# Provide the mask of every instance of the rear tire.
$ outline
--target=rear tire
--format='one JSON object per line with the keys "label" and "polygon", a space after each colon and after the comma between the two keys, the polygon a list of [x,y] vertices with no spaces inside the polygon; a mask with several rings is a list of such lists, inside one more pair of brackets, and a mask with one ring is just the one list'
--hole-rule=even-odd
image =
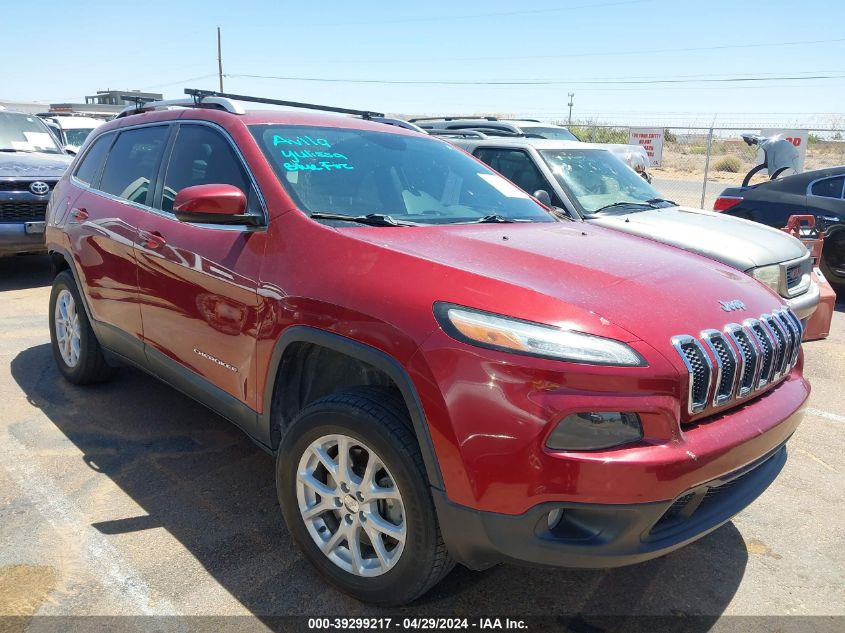
{"label": "rear tire", "polygon": [[382,606],[399,606],[415,600],[443,578],[454,566],[442,539],[421,454],[402,400],[389,390],[366,386],[335,393],[312,403],[299,414],[284,435],[277,455],[276,472],[278,498],[290,533],[307,559],[328,582],[359,600]]}
{"label": "rear tire", "polygon": [[68,270],[59,273],[54,279],[49,304],[49,316],[51,343],[54,358],[59,371],[69,382],[80,385],[110,380],[118,370],[107,363],[89,321],[73,276]]}

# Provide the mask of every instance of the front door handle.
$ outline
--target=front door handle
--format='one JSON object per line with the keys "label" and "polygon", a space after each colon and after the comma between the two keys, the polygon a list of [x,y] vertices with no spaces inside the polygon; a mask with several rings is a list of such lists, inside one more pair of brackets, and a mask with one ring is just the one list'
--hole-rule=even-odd
{"label": "front door handle", "polygon": [[166,239],[157,231],[149,232],[141,231],[139,236],[141,245],[147,249],[156,250],[166,245]]}
{"label": "front door handle", "polygon": [[85,208],[73,208],[71,212],[71,216],[73,217],[75,221],[80,222],[84,222],[89,218],[89,214]]}

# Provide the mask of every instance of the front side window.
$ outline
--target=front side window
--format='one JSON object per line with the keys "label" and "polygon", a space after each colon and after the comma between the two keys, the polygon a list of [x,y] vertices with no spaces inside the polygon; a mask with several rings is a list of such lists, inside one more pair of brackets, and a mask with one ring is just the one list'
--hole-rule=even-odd
{"label": "front side window", "polygon": [[525,151],[509,149],[481,148],[474,153],[477,157],[518,186],[524,191],[533,195],[537,190],[544,190],[551,194],[549,185],[531,158]]}
{"label": "front side window", "polygon": [[77,179],[83,183],[90,186],[96,182],[96,179],[101,169],[110,145],[113,139],[113,134],[109,133],[97,138],[89,149],[82,158],[74,174]]}
{"label": "front side window", "polygon": [[147,198],[151,183],[163,151],[169,130],[167,125],[156,126],[132,129],[121,132],[109,153],[98,188],[105,192],[138,204],[147,204]]}
{"label": "front side window", "polygon": [[818,181],[812,185],[811,190],[812,195],[831,198],[843,198],[843,183],[845,183],[845,177],[837,177],[835,178],[830,178]]}
{"label": "front side window", "polygon": [[205,184],[230,184],[240,189],[249,199],[251,191],[250,181],[241,162],[228,141],[217,131],[206,125],[182,124],[179,129],[168,164],[165,177],[161,208],[166,211],[172,211],[173,203],[178,192],[187,187]]}
{"label": "front side window", "polygon": [[660,199],[660,194],[640,176],[610,152],[605,150],[543,150],[539,152],[560,184],[586,215],[615,209],[628,213],[638,208],[643,209],[658,206],[670,206],[674,204]]}
{"label": "front side window", "polygon": [[37,116],[11,112],[0,112],[0,151],[9,152],[39,152],[57,154],[63,153],[46,124]]}
{"label": "front side window", "polygon": [[357,129],[276,125],[254,125],[251,130],[286,190],[301,210],[309,214],[318,212],[357,216],[373,214],[388,215],[397,220],[422,224],[444,224],[478,222],[490,216],[515,221],[554,222],[554,218],[520,189],[453,146],[433,138]]}

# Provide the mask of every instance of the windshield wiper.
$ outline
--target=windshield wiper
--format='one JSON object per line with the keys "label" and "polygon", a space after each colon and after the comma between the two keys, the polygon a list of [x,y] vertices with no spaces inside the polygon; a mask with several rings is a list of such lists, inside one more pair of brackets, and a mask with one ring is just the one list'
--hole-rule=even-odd
{"label": "windshield wiper", "polygon": [[398,220],[389,215],[372,213],[371,214],[355,216],[335,213],[318,212],[314,212],[309,215],[312,219],[335,220],[353,222],[373,226],[420,226],[418,223]]}
{"label": "windshield wiper", "polygon": [[621,202],[617,202],[603,206],[602,206],[591,213],[596,214],[616,208],[632,207],[642,207],[655,209],[662,208],[650,201],[637,202],[639,201],[625,201]]}
{"label": "windshield wiper", "polygon": [[502,216],[498,214],[491,214],[478,219],[466,223],[468,224],[481,223],[509,223],[532,222],[532,220],[524,218],[510,218]]}
{"label": "windshield wiper", "polygon": [[0,148],[0,152],[17,153],[17,152],[24,153],[34,153],[34,150],[30,150],[11,148]]}
{"label": "windshield wiper", "polygon": [[664,203],[673,206],[679,206],[677,202],[663,198],[653,198],[646,201],[651,204],[655,204]]}

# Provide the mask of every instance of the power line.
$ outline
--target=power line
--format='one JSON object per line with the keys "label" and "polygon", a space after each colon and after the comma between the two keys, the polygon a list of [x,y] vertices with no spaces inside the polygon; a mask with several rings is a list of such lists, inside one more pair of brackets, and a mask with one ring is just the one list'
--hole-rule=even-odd
{"label": "power line", "polygon": [[700,78],[679,78],[632,80],[627,79],[605,80],[393,80],[371,79],[352,79],[317,77],[300,77],[246,74],[234,73],[225,76],[235,78],[266,79],[274,80],[331,83],[377,84],[386,85],[479,85],[502,86],[559,85],[644,85],[706,83],[724,83],[819,80],[842,79],[845,75],[821,75],[799,76]]}
{"label": "power line", "polygon": [[[612,51],[596,50],[596,51],[573,53],[558,55],[520,55],[467,57],[400,59],[395,58],[383,59],[333,60],[319,63],[344,64],[393,64],[450,62],[479,61],[539,60],[543,59],[560,60],[574,58],[596,57],[631,56],[631,51]],[[741,49],[816,45],[820,44],[841,43],[845,42],[845,37],[836,39],[807,40],[784,42],[764,42],[748,44],[733,44],[710,46],[653,49],[649,50],[637,50],[637,55],[648,54],[691,52],[703,52],[707,51]],[[238,63],[252,63],[247,60],[234,60]]]}

